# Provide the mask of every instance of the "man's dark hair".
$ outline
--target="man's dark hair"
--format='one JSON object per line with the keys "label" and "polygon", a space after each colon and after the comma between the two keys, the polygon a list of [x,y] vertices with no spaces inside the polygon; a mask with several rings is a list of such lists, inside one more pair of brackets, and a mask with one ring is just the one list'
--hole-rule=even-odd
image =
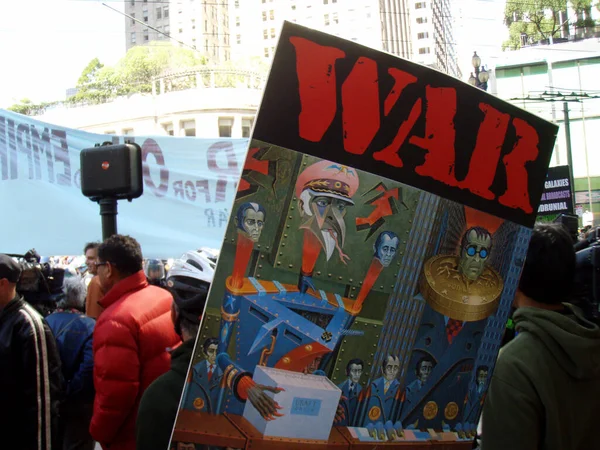
{"label": "man's dark hair", "polygon": [[520,281],[519,288],[523,294],[537,302],[547,304],[558,304],[567,300],[572,290],[576,265],[576,259],[571,237],[563,226],[559,224],[537,224],[533,229]]}
{"label": "man's dark hair", "polygon": [[431,356],[427,355],[422,357],[418,360],[418,361],[415,368],[415,372],[417,376],[418,376],[422,365],[426,362],[432,363],[432,367],[435,367],[436,364],[434,360]]}
{"label": "man's dark hair", "polygon": [[207,338],[204,342],[202,347],[203,349],[204,354],[207,354],[208,348],[212,345],[217,345],[218,347],[219,341],[217,338],[211,337],[212,338]]}
{"label": "man's dark hair", "polygon": [[355,359],[351,359],[347,364],[346,369],[346,375],[348,376],[350,375],[350,371],[351,365],[360,365],[363,369],[364,367],[364,361],[359,358],[353,358]]}
{"label": "man's dark hair", "polygon": [[141,248],[138,242],[133,238],[129,236],[116,234],[106,239],[98,248],[98,258],[103,262],[109,262],[116,267],[120,274],[126,277],[134,274],[143,269],[143,258]]}
{"label": "man's dark hair", "polygon": [[84,252],[82,253],[86,254],[88,250],[93,249],[99,249],[97,248],[101,245],[100,244],[99,242],[88,242],[85,246],[84,248]]}

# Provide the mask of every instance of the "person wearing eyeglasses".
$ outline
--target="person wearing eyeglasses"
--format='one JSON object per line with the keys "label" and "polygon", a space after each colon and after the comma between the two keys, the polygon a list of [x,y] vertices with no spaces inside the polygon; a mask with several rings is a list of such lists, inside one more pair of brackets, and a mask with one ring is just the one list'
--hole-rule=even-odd
{"label": "person wearing eyeglasses", "polygon": [[98,248],[97,276],[106,294],[99,302],[104,309],[97,321],[93,337],[95,402],[89,431],[95,441],[99,442],[104,450],[134,450],[136,446],[136,421],[140,400],[150,384],[170,369],[170,354],[166,351],[180,345],[181,339],[175,332],[171,317],[172,295],[165,289],[149,285],[143,267],[143,257],[139,243],[131,236],[113,235],[104,241]]}
{"label": "person wearing eyeglasses", "polygon": [[88,284],[85,309],[85,314],[89,317],[97,319],[103,310],[102,306],[98,303],[105,293],[97,275],[97,269],[96,265],[98,256],[98,251],[99,243],[95,242],[92,242],[85,245],[84,252],[89,274],[93,275],[93,277]]}

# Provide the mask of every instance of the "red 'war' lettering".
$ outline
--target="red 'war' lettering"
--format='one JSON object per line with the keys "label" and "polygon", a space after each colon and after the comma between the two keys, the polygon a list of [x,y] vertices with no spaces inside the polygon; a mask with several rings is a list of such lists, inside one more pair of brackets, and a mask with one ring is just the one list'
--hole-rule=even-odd
{"label": "red 'war' lettering", "polygon": [[473,193],[491,201],[496,195],[490,191],[496,172],[510,117],[508,114],[502,113],[488,104],[480,103],[479,108],[484,112],[484,119],[478,130],[476,145],[470,161],[469,169],[466,178],[458,185],[462,188],[468,189]]}
{"label": "red 'war' lettering", "polygon": [[536,159],[539,153],[538,147],[539,141],[539,137],[536,130],[527,122],[518,118],[514,118],[512,123],[516,131],[516,142],[511,152],[502,158],[506,171],[507,185],[507,189],[503,195],[498,198],[499,202],[504,205],[513,208],[520,208],[528,214],[534,212],[530,202],[528,186],[528,175],[525,164]]}
{"label": "red 'war' lettering", "polygon": [[[345,57],[345,52],[337,48],[322,46],[304,38],[291,37],[290,42],[295,47],[301,109],[299,117],[299,136],[311,142],[319,142],[335,117],[337,107],[335,60]],[[305,63],[310,60],[310,64]]]}
{"label": "red 'war' lettering", "polygon": [[403,166],[403,163],[401,159],[398,155],[400,148],[406,140],[409,134],[422,112],[422,100],[418,99],[413,106],[406,121],[403,122],[391,144],[380,151],[373,153],[373,157],[375,160],[382,161],[391,166],[399,168]]}
{"label": "red 'war' lettering", "polygon": [[435,88],[426,86],[426,120],[425,137],[412,136],[409,142],[428,151],[425,157],[425,162],[420,166],[416,167],[415,171],[422,176],[427,176],[451,186],[457,186],[455,175],[455,150],[454,146],[455,136],[454,118],[456,114],[456,90],[452,88]]}
{"label": "red 'war' lettering", "polygon": [[[162,197],[166,194],[168,189],[169,173],[168,169],[165,166],[164,156],[158,144],[152,139],[146,139],[142,146],[142,159],[143,165],[142,169],[143,173],[144,184],[151,189],[155,196]],[[149,154],[152,154],[160,168],[160,184],[157,188],[153,181],[150,174],[150,169],[147,160]]]}
{"label": "red 'war' lettering", "polygon": [[[341,90],[343,109],[342,114],[344,146],[345,150],[354,154],[363,154],[380,128],[379,95],[377,65],[374,61],[368,58],[360,57],[342,86]],[[361,92],[361,96],[352,95],[353,92]]]}

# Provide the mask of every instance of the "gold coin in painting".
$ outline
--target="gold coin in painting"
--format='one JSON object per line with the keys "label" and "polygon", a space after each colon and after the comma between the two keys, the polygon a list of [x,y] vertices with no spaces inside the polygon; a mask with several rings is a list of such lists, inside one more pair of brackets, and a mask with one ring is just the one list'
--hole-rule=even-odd
{"label": "gold coin in painting", "polygon": [[430,420],[434,419],[437,416],[438,412],[438,407],[437,403],[433,401],[428,401],[430,402],[426,403],[423,409],[423,415],[425,419]]}
{"label": "gold coin in painting", "polygon": [[202,410],[204,407],[205,403],[203,399],[201,398],[196,398],[195,400],[194,398],[193,404],[194,408],[198,410]]}
{"label": "gold coin in painting", "polygon": [[374,406],[369,410],[368,415],[369,419],[373,421],[379,419],[381,415],[381,411],[379,407],[375,406]]}
{"label": "gold coin in painting", "polygon": [[452,420],[456,418],[458,414],[459,410],[459,408],[456,402],[449,402],[446,406],[444,410],[444,415],[447,420]]}
{"label": "gold coin in painting", "polygon": [[459,272],[460,257],[455,255],[436,255],[425,262],[420,282],[421,293],[429,305],[436,311],[453,319],[467,322],[482,320],[488,317],[496,311],[503,288],[503,280],[495,269],[488,264],[486,264],[480,276],[474,280],[469,280]]}

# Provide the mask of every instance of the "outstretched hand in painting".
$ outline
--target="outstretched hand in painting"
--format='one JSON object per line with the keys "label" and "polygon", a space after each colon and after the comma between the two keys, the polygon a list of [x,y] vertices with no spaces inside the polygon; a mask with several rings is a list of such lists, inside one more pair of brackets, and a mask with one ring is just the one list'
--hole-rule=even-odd
{"label": "outstretched hand in painting", "polygon": [[284,388],[267,386],[253,383],[254,384],[247,389],[247,398],[265,420],[270,421],[274,420],[278,417],[283,417],[284,415],[279,412],[282,408],[275,400],[266,394],[266,392],[270,392],[274,394],[284,391]]}

